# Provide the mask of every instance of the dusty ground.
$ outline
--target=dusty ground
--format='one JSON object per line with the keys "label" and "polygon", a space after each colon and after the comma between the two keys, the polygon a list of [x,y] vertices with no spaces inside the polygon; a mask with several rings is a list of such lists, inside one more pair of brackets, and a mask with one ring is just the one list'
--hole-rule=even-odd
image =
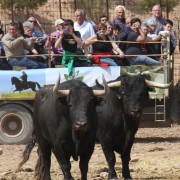
{"label": "dusty ground", "polygon": [[[172,180],[172,179],[176,180],[180,179],[180,127],[173,127],[169,128],[140,128],[136,136],[136,141],[133,147],[131,157],[130,167],[132,175],[134,179],[162,180],[163,179]],[[16,173],[17,164],[20,162],[22,153],[24,149],[24,145],[0,145],[2,152],[0,156],[0,180],[32,180],[34,173],[34,169],[37,157],[36,152],[36,147],[34,148],[29,161],[25,164],[20,172]],[[100,145],[96,145],[95,151],[93,155],[89,164],[88,180],[100,180],[107,179],[107,166],[103,155],[101,149]],[[63,178],[61,171],[53,155],[51,172],[52,180],[62,180]],[[80,175],[78,167],[78,163],[72,160],[72,174],[75,180],[80,180]],[[117,155],[117,162],[116,167],[118,175],[121,180],[121,166],[120,159]]]}

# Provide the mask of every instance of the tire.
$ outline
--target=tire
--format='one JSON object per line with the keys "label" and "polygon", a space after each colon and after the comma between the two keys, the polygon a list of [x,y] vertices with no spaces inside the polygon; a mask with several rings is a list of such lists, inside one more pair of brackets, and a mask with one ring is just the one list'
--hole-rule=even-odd
{"label": "tire", "polygon": [[33,130],[33,125],[32,116],[30,112],[28,109],[20,105],[14,104],[7,104],[0,107],[0,144],[19,144],[26,143],[29,139],[32,134]]}

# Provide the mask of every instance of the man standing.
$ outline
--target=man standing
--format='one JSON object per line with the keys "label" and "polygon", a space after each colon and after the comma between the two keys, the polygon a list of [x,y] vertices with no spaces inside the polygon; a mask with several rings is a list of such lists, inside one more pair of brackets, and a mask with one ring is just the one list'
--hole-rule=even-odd
{"label": "man standing", "polygon": [[116,17],[112,20],[112,23],[113,25],[118,24],[120,27],[121,31],[119,39],[120,39],[121,41],[124,36],[126,31],[126,27],[125,12],[125,7],[121,5],[119,5],[115,7],[115,13]]}
{"label": "man standing", "polygon": [[74,29],[75,31],[79,31],[81,35],[82,40],[85,41],[90,37],[95,34],[94,29],[91,23],[87,21],[86,20],[86,16],[85,12],[81,9],[77,9],[75,12],[75,18],[76,20],[74,24]]}
{"label": "man standing", "polygon": [[144,23],[143,21],[142,25],[147,24],[147,21],[155,21],[156,23],[156,28],[155,33],[156,33],[161,29],[163,28],[163,25],[165,21],[164,17],[163,19],[162,16],[161,7],[158,5],[154,5],[152,9],[152,16],[144,20]]}

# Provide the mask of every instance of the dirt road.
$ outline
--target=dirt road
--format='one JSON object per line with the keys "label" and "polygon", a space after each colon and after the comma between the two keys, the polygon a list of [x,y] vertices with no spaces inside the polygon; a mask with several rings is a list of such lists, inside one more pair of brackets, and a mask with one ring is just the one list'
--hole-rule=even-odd
{"label": "dirt road", "polygon": [[[172,179],[176,180],[180,179],[180,127],[174,127],[172,128],[140,128],[136,136],[136,140],[132,150],[131,159],[130,165],[131,173],[134,179],[142,180],[146,179],[151,180],[151,179],[156,180],[172,180]],[[20,162],[22,153],[24,149],[24,145],[0,145],[0,180],[33,180],[34,170],[35,165],[37,157],[36,152],[36,147],[34,148],[29,161],[25,164],[20,172],[16,173],[17,164]],[[104,156],[101,149],[100,145],[96,145],[95,150],[89,164],[88,180],[100,180],[107,179],[107,167]],[[52,180],[63,180],[63,175],[53,155],[52,160],[52,166],[51,170]],[[80,180],[80,174],[78,166],[78,163],[72,160],[72,174],[75,180]],[[118,173],[119,179],[122,179],[121,174],[121,164],[119,156],[117,154],[117,160],[116,169]]]}

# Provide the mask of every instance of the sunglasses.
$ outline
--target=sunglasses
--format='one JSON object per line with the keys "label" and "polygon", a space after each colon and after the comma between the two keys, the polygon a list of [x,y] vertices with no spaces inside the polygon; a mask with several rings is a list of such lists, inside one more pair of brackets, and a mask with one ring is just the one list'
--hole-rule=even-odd
{"label": "sunglasses", "polygon": [[107,30],[104,28],[100,28],[97,30],[101,31],[102,30]]}

